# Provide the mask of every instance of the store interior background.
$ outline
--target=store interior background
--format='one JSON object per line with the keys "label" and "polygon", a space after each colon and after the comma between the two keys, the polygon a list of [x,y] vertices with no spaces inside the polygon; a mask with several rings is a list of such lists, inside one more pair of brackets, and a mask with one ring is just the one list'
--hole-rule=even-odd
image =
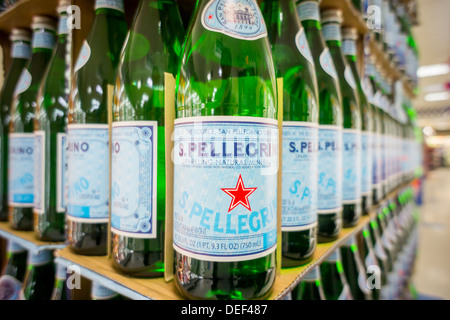
{"label": "store interior background", "polygon": [[[420,69],[419,74],[419,85],[416,98],[413,102],[417,113],[417,123],[423,129],[424,137],[424,174],[419,190],[420,231],[419,250],[413,278],[413,283],[420,299],[441,299],[450,300],[450,0],[417,0],[418,11],[417,24],[413,30],[419,50],[420,66],[425,67],[439,65],[436,70],[440,75],[421,77],[420,72],[429,72],[430,69]],[[4,74],[3,63],[0,63],[0,83],[2,83]],[[3,61],[2,50],[0,50],[0,61]]]}
{"label": "store interior background", "polygon": [[420,67],[426,66],[441,65],[438,69],[442,75],[419,77],[419,88],[417,97],[414,102],[414,106],[417,112],[417,121],[419,126],[423,128],[425,141],[424,147],[425,177],[421,186],[420,229],[420,236],[418,257],[413,282],[421,298],[433,298],[450,299],[450,165],[450,0],[418,0],[418,25],[413,30],[418,45],[420,57]]}

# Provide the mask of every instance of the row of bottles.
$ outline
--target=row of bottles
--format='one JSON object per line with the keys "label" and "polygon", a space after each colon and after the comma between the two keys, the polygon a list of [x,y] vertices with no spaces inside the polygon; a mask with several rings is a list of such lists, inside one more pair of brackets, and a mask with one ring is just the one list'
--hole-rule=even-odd
{"label": "row of bottles", "polygon": [[353,4],[363,15],[369,28],[373,33],[377,42],[385,53],[387,59],[392,62],[394,67],[398,70],[412,83],[415,88],[418,84],[417,71],[419,64],[419,54],[416,42],[412,30],[413,19],[407,10],[407,5],[404,1],[398,0],[352,0]]}
{"label": "row of bottles", "polygon": [[[44,250],[37,253],[28,251],[15,242],[9,241],[7,251],[7,260],[0,278],[0,300],[72,300],[72,294],[69,275],[65,266],[58,264],[56,265],[53,260],[53,252],[50,250]],[[124,297],[113,291],[101,285],[97,282],[93,280],[90,295],[92,300],[122,300]]]}
{"label": "row of bottles", "polygon": [[417,250],[418,230],[416,224],[415,204],[412,189],[408,188],[400,192],[397,197],[388,200],[384,205],[380,207],[380,211],[360,233],[351,237],[342,246],[331,253],[320,265],[313,268],[303,277],[300,283],[292,292],[289,298],[293,300],[396,300],[404,298],[407,289]]}
{"label": "row of bottles", "polygon": [[[141,0],[128,35],[123,1],[96,0],[94,22],[75,63],[73,77],[68,76],[70,47],[66,19],[67,2],[61,0],[58,36],[56,40],[54,22],[46,17],[34,17],[31,53],[29,35],[23,30],[13,30],[13,63],[1,95],[3,134],[3,220],[8,215],[13,228],[20,230],[34,230],[41,241],[65,241],[71,250],[81,255],[107,255],[107,233],[112,232],[112,262],[117,270],[138,277],[158,277],[164,274],[165,213],[168,201],[173,201],[173,235],[175,284],[187,298],[241,299],[264,298],[269,294],[275,280],[277,229],[277,192],[278,148],[282,148],[282,244],[283,267],[297,266],[311,261],[317,242],[335,241],[342,228],[356,225],[360,217],[402,183],[412,180],[409,169],[415,168],[408,156],[412,151],[404,146],[414,137],[412,123],[399,121],[405,106],[388,80],[367,57],[364,79],[360,80],[357,68],[357,31],[351,27],[341,30],[342,12],[333,8],[320,13],[318,1],[264,0],[260,9],[254,0],[198,0],[186,36],[175,1]],[[168,75],[176,79],[176,100],[173,159],[174,167],[173,181],[166,181],[166,137],[165,108],[170,90]],[[277,78],[283,79],[283,143],[278,145],[278,109]],[[166,184],[173,184],[173,199],[166,199]]]}
{"label": "row of bottles", "polygon": [[0,12],[1,12],[12,8],[18,0],[1,0],[0,3]]}

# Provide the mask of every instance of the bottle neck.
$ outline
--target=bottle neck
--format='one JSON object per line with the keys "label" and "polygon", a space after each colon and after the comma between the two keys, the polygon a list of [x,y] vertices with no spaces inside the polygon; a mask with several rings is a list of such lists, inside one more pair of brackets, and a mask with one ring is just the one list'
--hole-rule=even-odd
{"label": "bottle neck", "polygon": [[263,2],[261,7],[262,13],[268,28],[270,41],[272,44],[276,42],[276,39],[285,38],[292,41],[292,34],[296,34],[301,29],[301,25],[297,15],[295,5],[293,0],[286,0],[282,1],[276,0],[269,0]]}

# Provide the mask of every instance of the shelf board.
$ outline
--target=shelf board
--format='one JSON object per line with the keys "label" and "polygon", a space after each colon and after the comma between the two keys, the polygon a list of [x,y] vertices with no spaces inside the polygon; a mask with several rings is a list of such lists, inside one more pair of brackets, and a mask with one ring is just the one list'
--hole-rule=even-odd
{"label": "shelf board", "polygon": [[114,291],[132,299],[136,298],[142,300],[180,300],[184,298],[178,292],[173,282],[166,283],[164,278],[147,279],[133,278],[119,273],[113,268],[111,259],[106,256],[83,256],[75,254],[67,247],[56,252],[56,263],[61,263],[67,266],[72,265],[76,265],[80,267],[80,274],[84,277],[97,282],[106,287]]}
{"label": "shelf board", "polygon": [[10,29],[18,27],[29,29],[32,21],[32,17],[36,15],[57,16],[56,10],[58,2],[58,0],[21,0],[12,7],[8,9],[0,14],[0,30],[8,33],[12,30]]}
{"label": "shelf board", "polygon": [[366,34],[369,30],[366,23],[361,14],[354,6],[350,0],[323,0],[320,4],[321,10],[332,8],[336,8],[342,10],[343,16],[343,27],[353,27],[357,29],[360,34]]}
{"label": "shelf board", "polygon": [[[79,267],[82,276],[91,280],[96,281],[104,286],[129,298],[143,300],[181,300],[185,299],[175,286],[174,281],[165,282],[164,278],[149,279],[133,278],[122,274],[118,272],[113,268],[111,259],[106,256],[97,257],[89,256],[82,256],[75,254],[67,247],[63,249],[55,252],[56,256],[55,262],[60,263],[66,266],[75,265]],[[368,216],[362,216],[356,226],[351,228],[343,228],[337,240],[328,243],[318,244],[314,253],[312,261],[305,265],[293,268],[285,268],[281,270],[281,274],[277,276],[271,293],[267,299],[270,300],[282,300],[298,285],[307,272],[316,266],[320,265],[331,253],[345,243],[350,237],[360,233],[363,229],[376,215],[379,209],[379,205],[373,207]],[[399,191],[411,184],[406,182],[385,197],[390,200],[397,195]]]}
{"label": "shelf board", "polygon": [[10,226],[8,222],[0,222],[0,237],[4,238],[17,243],[28,250],[37,253],[44,250],[56,250],[64,248],[65,244],[61,242],[46,242],[36,239],[34,231],[19,231],[13,230]]}
{"label": "shelf board", "polygon": [[[147,279],[133,278],[119,273],[113,268],[111,259],[106,256],[97,257],[77,255],[73,253],[67,247],[56,252],[56,263],[60,263],[66,266],[77,265],[80,269],[81,275],[93,281],[97,281],[104,286],[121,294],[132,299],[137,299],[144,300],[148,299],[157,300],[180,300],[185,298],[178,291],[173,281],[169,282],[165,282],[163,278],[151,279]],[[310,269],[319,264],[332,252],[339,247],[351,236],[361,231],[370,220],[369,216],[363,216],[356,227],[343,229],[338,239],[332,242],[324,244],[318,244],[311,262],[301,267],[291,268],[281,270],[281,275],[277,277],[271,294],[267,299],[272,300],[283,299],[300,281],[303,277]]]}
{"label": "shelf board", "polygon": [[281,276],[278,277],[274,285],[273,290],[268,299],[271,300],[281,300],[299,284],[301,280],[309,270],[322,263],[328,256],[342,245],[352,236],[362,231],[363,228],[368,224],[371,219],[369,216],[364,216],[360,218],[358,225],[352,228],[343,228],[338,239],[329,243],[318,244],[315,251],[311,262],[303,266],[292,268],[283,268],[281,271]]}

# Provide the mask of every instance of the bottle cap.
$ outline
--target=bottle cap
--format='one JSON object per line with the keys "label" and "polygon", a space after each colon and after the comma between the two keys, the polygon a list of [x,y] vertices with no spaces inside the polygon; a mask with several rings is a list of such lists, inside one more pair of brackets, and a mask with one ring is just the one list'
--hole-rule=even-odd
{"label": "bottle cap", "polygon": [[97,282],[93,281],[92,284],[91,292],[91,296],[93,299],[100,300],[105,300],[110,299],[118,295],[117,293],[101,285]]}
{"label": "bottle cap", "polygon": [[343,39],[357,40],[358,38],[358,33],[356,28],[348,27],[342,29],[342,33]]}
{"label": "bottle cap", "polygon": [[28,30],[19,28],[13,28],[11,32],[10,39],[12,41],[22,40],[23,41],[31,41],[31,34]]}
{"label": "bottle cap", "polygon": [[67,8],[72,5],[70,0],[60,0],[58,4],[57,10],[58,14],[60,14],[64,12],[67,12]]}
{"label": "bottle cap", "polygon": [[331,22],[335,22],[341,24],[342,24],[343,20],[343,15],[341,10],[339,9],[325,9],[321,14],[321,21],[322,23]]}
{"label": "bottle cap", "polygon": [[61,279],[66,279],[67,270],[66,266],[62,265],[63,264],[58,264],[57,267],[56,278]]}
{"label": "bottle cap", "polygon": [[54,31],[56,31],[56,21],[52,18],[45,16],[34,16],[32,20],[32,29],[46,29]]}
{"label": "bottle cap", "polygon": [[341,255],[339,250],[335,249],[332,253],[328,255],[328,256],[325,260],[325,261],[330,262],[334,262],[341,261]]}
{"label": "bottle cap", "polygon": [[31,265],[36,265],[34,266],[46,264],[51,261],[53,257],[52,252],[51,250],[45,250],[37,253],[33,252],[29,255],[29,259],[28,263]]}
{"label": "bottle cap", "polygon": [[8,242],[8,247],[7,251],[11,253],[17,253],[26,251],[26,249],[15,242],[11,241]]}

